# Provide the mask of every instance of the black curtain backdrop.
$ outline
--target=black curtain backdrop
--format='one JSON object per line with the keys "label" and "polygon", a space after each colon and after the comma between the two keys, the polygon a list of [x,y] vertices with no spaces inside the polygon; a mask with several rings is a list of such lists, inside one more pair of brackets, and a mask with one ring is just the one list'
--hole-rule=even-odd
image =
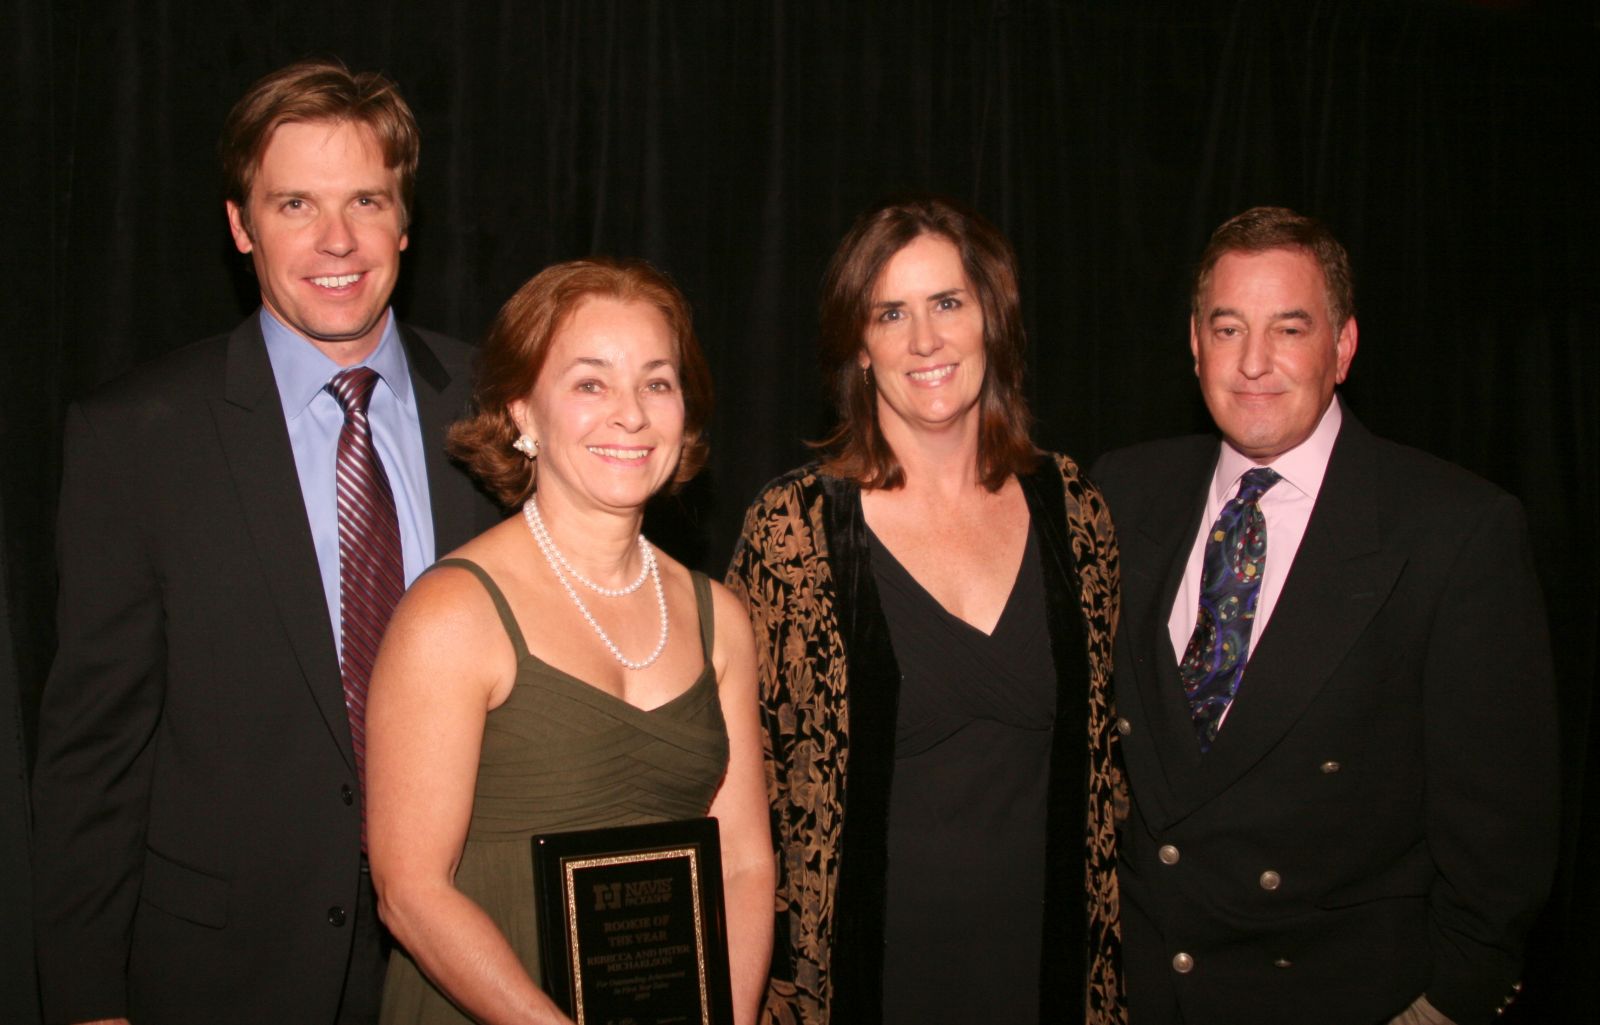
{"label": "black curtain backdrop", "polygon": [[29,1021],[20,774],[53,644],[53,519],[64,404],[132,365],[232,326],[255,306],[256,286],[226,234],[213,145],[226,109],[258,75],[306,54],[329,54],[394,76],[418,113],[424,139],[416,218],[395,305],[408,320],[475,339],[513,288],[550,262],[599,252],[646,257],[673,275],[692,301],[719,390],[711,463],[699,482],[653,511],[647,530],[683,560],[719,572],[748,501],[767,478],[799,462],[830,420],[814,365],[815,299],[823,263],[854,215],[878,197],[906,188],[941,190],[974,204],[1005,230],[1020,254],[1038,441],[1085,461],[1114,446],[1207,427],[1186,347],[1186,286],[1192,263],[1214,224],[1250,204],[1283,203],[1328,220],[1355,259],[1362,344],[1345,394],[1371,429],[1462,464],[1521,496],[1528,509],[1550,612],[1561,691],[1565,810],[1561,875],[1535,937],[1519,1021],[1588,1021],[1587,979],[1600,956],[1593,919],[1600,897],[1591,685],[1596,678],[1600,291],[1597,287],[1598,22],[1589,6],[1514,0],[1285,3],[1023,2],[413,2],[406,4],[9,0],[2,178],[7,196],[0,421],[0,520],[4,525],[0,684],[0,750],[0,934],[0,1018]]}

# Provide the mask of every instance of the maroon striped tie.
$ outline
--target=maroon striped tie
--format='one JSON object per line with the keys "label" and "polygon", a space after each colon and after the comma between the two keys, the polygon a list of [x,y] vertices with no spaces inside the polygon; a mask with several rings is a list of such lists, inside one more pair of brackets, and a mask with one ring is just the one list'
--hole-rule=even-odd
{"label": "maroon striped tie", "polygon": [[367,405],[380,375],[368,367],[354,367],[339,372],[326,387],[342,406],[346,417],[337,443],[336,472],[340,570],[341,673],[359,783],[363,793],[362,846],[365,851],[364,783],[365,737],[364,720],[368,685],[381,636],[404,589],[402,549],[394,497],[372,441]]}

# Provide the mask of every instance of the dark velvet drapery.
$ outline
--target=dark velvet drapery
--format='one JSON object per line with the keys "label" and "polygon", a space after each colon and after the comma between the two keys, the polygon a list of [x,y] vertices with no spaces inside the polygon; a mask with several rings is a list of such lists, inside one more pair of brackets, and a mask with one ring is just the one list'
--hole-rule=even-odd
{"label": "dark velvet drapery", "polygon": [[1038,440],[1087,461],[1106,448],[1204,425],[1186,345],[1186,275],[1211,226],[1249,204],[1282,203],[1324,217],[1349,246],[1357,268],[1362,343],[1346,393],[1366,425],[1472,468],[1522,497],[1534,527],[1561,677],[1565,816],[1562,872],[1534,942],[1521,1021],[1586,1020],[1581,991],[1600,950],[1595,932],[1598,808],[1588,760],[1595,738],[1597,515],[1597,153],[1600,113],[1596,18],[1588,5],[1509,0],[1361,2],[904,2],[567,2],[373,4],[8,0],[6,26],[4,373],[0,373],[0,570],[0,996],[0,1019],[30,1020],[27,940],[21,780],[37,695],[52,652],[52,523],[62,411],[71,398],[139,361],[231,326],[254,304],[254,283],[226,237],[213,146],[226,107],[260,73],[312,52],[395,76],[418,113],[424,139],[418,210],[396,305],[414,322],[473,338],[515,286],[550,261],[599,252],[647,257],[671,273],[691,298],[718,385],[712,461],[702,480],[652,514],[651,534],[687,561],[720,569],[744,506],[765,479],[797,462],[828,420],[814,368],[815,295],[823,262],[855,212],[888,191],[942,190],[974,203],[1005,230],[1020,252]]}

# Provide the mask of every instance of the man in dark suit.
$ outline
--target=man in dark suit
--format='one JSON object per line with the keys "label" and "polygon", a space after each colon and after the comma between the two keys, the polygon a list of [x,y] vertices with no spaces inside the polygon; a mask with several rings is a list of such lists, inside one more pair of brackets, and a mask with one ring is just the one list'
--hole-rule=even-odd
{"label": "man in dark suit", "polygon": [[1094,470],[1119,528],[1124,607],[1115,653],[1115,693],[1133,807],[1121,835],[1120,877],[1126,977],[1132,1021],[1143,1024],[1487,1022],[1516,989],[1524,935],[1550,884],[1557,826],[1553,684],[1542,607],[1519,503],[1466,471],[1369,434],[1335,395],[1357,349],[1351,278],[1346,252],[1321,224],[1281,208],[1254,208],[1220,226],[1202,258],[1193,295],[1191,345],[1204,399],[1222,435],[1171,439],[1108,454]]}
{"label": "man in dark suit", "polygon": [[455,341],[397,324],[388,304],[403,251],[418,150],[415,119],[391,81],[330,62],[302,62],[266,76],[231,111],[222,139],[228,218],[238,250],[252,256],[263,308],[230,333],[183,349],[112,384],[68,411],[59,524],[60,647],[43,695],[34,786],[38,959],[47,1022],[132,1019],[133,1025],[354,1023],[375,1021],[384,957],[362,845],[362,701],[373,648],[397,592],[435,558],[494,521],[494,509],[444,457],[442,436],[468,397],[469,350]]}

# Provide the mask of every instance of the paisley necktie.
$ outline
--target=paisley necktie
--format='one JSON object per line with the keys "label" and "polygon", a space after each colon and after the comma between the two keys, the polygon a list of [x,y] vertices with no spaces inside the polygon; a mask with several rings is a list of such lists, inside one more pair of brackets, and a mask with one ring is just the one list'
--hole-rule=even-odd
{"label": "paisley necktie", "polygon": [[1202,564],[1202,587],[1196,624],[1179,667],[1202,752],[1208,752],[1215,740],[1224,715],[1237,692],[1248,657],[1250,640],[1266,558],[1267,535],[1265,521],[1258,504],[1261,496],[1282,478],[1270,468],[1258,467],[1244,474],[1237,496],[1225,505],[1207,537]]}

